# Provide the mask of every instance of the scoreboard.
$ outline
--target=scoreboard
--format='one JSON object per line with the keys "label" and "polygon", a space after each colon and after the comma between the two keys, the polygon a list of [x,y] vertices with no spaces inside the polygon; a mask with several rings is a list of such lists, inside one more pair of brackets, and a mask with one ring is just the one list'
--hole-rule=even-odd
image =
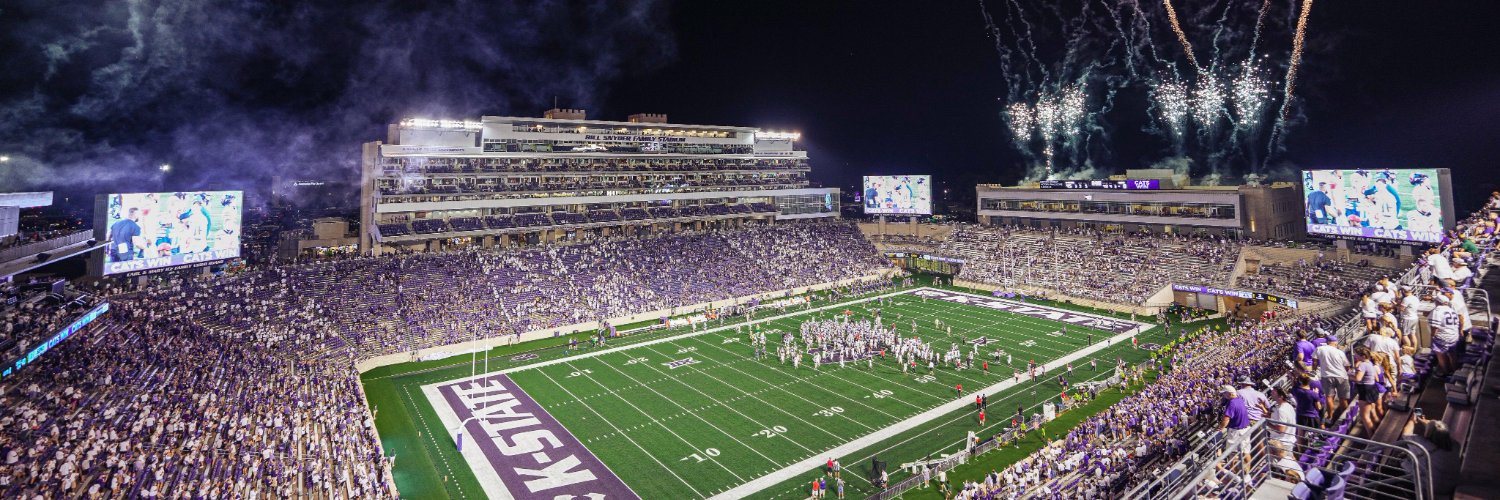
{"label": "scoreboard", "polygon": [[1040,189],[1079,189],[1108,190],[1159,190],[1161,185],[1159,179],[1142,180],[1044,180],[1040,181]]}

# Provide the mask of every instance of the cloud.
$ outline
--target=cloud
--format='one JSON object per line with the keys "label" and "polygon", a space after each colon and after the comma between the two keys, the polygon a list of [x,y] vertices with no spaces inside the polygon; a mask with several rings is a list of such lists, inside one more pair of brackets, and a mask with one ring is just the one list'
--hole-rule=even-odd
{"label": "cloud", "polygon": [[[7,51],[9,62],[1,62],[0,111],[0,153],[14,158],[0,174],[0,190],[44,189],[135,190],[207,188],[243,189],[265,195],[274,177],[356,180],[360,143],[385,138],[385,125],[403,117],[476,118],[483,114],[537,114],[556,98],[565,106],[586,108],[603,102],[609,82],[634,73],[656,69],[677,55],[665,2],[612,0],[499,2],[469,0],[340,2],[326,1],[288,2],[180,0],[127,0],[91,6],[24,0],[0,13],[0,48]],[[171,162],[174,171],[163,180],[157,167]]]}

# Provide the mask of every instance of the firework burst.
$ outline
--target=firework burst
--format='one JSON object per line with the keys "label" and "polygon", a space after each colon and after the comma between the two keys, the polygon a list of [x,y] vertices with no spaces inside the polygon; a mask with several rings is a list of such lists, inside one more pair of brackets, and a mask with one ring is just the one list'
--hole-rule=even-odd
{"label": "firework burst", "polygon": [[1192,100],[1187,86],[1173,81],[1158,83],[1151,92],[1160,118],[1174,135],[1180,137],[1185,133],[1188,118],[1192,110]]}
{"label": "firework burst", "polygon": [[1222,86],[1209,74],[1201,74],[1197,84],[1193,90],[1191,98],[1191,108],[1193,117],[1201,128],[1211,128],[1217,125],[1219,117],[1224,108],[1225,94]]}
{"label": "firework burst", "polygon": [[1231,94],[1237,126],[1248,129],[1258,126],[1262,115],[1268,103],[1268,99],[1270,94],[1268,82],[1260,76],[1256,68],[1247,65],[1245,71],[1231,83]]}

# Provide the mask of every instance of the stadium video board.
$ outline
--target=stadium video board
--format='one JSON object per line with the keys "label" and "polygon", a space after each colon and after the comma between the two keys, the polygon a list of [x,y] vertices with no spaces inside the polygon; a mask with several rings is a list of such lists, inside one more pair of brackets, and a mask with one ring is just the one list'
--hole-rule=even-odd
{"label": "stadium video board", "polygon": [[871,215],[932,215],[931,200],[931,175],[899,175],[897,176],[863,176],[863,193],[864,213]]}
{"label": "stadium video board", "polygon": [[106,244],[103,259],[103,275],[148,271],[174,267],[201,264],[235,258],[240,255],[241,220],[244,194],[240,191],[197,191],[191,192],[136,193],[102,195],[102,212],[96,214],[96,236]]}
{"label": "stadium video board", "polygon": [[1371,239],[1405,242],[1434,243],[1441,241],[1445,229],[1454,226],[1452,200],[1448,198],[1451,185],[1448,169],[1429,169],[1372,170],[1356,169],[1311,170],[1303,172],[1304,213],[1307,230],[1310,235]]}

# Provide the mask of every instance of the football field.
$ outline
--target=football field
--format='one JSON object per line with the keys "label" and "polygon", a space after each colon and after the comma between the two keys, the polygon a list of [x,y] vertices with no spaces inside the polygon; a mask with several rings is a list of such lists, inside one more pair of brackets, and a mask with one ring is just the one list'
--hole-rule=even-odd
{"label": "football field", "polygon": [[[1060,393],[1059,373],[1073,382],[1108,379],[1118,358],[1133,364],[1146,356],[1131,346],[1131,336],[1159,344],[1163,331],[1125,318],[931,288],[915,288],[842,302],[759,312],[752,321],[693,330],[680,328],[637,338],[622,338],[605,347],[563,354],[558,348],[491,357],[490,372],[470,377],[468,358],[420,367],[373,370],[364,379],[386,452],[397,456],[395,476],[402,496],[425,498],[600,498],[806,498],[808,482],[822,475],[822,464],[831,457],[842,461],[847,495],[859,498],[876,491],[867,478],[874,456],[888,463],[892,481],[904,477],[900,464],[957,450],[969,430],[986,437],[1006,428],[1019,406],[1029,415]],[[776,359],[782,332],[796,336],[802,323],[811,319],[870,318],[876,308],[906,338],[915,333],[941,352],[956,344],[966,354],[976,348],[991,369],[956,369],[950,365],[904,373],[892,357],[815,367],[806,358],[799,368]],[[749,341],[749,331],[766,333],[770,355],[758,360]],[[981,428],[974,405],[976,391],[989,397],[988,419]],[[1028,360],[1047,365],[1046,375],[1034,380],[1024,374]]]}

